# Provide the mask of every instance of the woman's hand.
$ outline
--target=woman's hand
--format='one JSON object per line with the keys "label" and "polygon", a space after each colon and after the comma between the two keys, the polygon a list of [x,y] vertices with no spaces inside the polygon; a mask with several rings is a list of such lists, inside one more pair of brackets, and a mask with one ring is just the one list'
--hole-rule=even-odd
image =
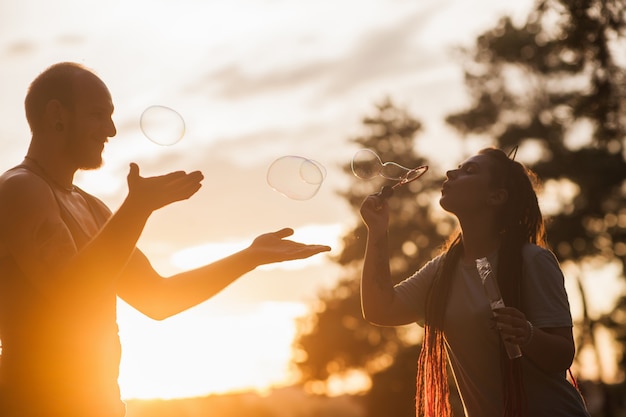
{"label": "woman's hand", "polygon": [[522,346],[527,345],[531,341],[533,334],[533,326],[526,318],[523,312],[513,307],[505,307],[494,310],[496,325],[502,335],[503,339],[511,343]]}
{"label": "woman's hand", "polygon": [[389,194],[381,191],[381,192],[367,196],[362,203],[360,210],[361,217],[369,231],[375,232],[376,231],[386,231],[388,227],[389,217],[389,209],[387,201]]}
{"label": "woman's hand", "polygon": [[563,372],[571,366],[575,352],[572,330],[570,326],[564,327],[536,328],[528,321],[523,313],[515,308],[506,307],[494,310],[496,324],[504,339],[521,347],[524,356],[529,359],[545,372]]}

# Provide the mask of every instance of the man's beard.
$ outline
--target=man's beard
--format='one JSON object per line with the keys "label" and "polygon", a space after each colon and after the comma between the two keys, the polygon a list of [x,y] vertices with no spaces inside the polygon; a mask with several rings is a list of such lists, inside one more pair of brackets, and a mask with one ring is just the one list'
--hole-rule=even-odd
{"label": "man's beard", "polygon": [[69,126],[68,139],[66,145],[66,151],[72,161],[78,169],[85,170],[94,170],[100,168],[103,164],[102,156],[101,153],[95,154],[91,154],[90,151],[94,148],[89,146],[88,139],[82,139],[77,135],[72,126]]}

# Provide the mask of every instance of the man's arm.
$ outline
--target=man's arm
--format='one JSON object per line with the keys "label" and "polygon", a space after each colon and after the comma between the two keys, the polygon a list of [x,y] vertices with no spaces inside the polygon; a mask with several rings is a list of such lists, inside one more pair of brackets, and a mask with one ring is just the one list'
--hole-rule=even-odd
{"label": "man's arm", "polygon": [[55,197],[46,182],[26,171],[17,170],[4,175],[0,181],[0,230],[4,250],[11,254],[25,274],[46,294],[53,294],[57,291],[81,293],[115,289],[115,281],[129,259],[149,216],[153,211],[170,203],[188,198],[199,189],[202,176],[199,172],[189,174],[178,172],[158,177],[142,178],[136,165],[132,164],[128,178],[129,194],[119,209],[89,243],[79,250],[75,245],[70,232],[61,217]]}
{"label": "man's arm", "polygon": [[118,293],[122,299],[149,317],[159,320],[169,317],[207,300],[222,290],[238,278],[260,265],[305,258],[331,249],[326,245],[309,245],[284,239],[292,234],[293,230],[287,228],[273,233],[264,234],[256,238],[249,247],[217,261],[196,269],[186,271],[169,278],[160,277],[150,265],[145,255],[138,250],[134,254],[121,275],[118,285]]}

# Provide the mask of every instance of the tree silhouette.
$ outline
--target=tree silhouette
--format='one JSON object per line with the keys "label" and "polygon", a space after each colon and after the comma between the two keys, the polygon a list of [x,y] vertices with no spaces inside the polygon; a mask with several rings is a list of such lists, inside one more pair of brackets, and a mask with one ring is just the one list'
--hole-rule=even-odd
{"label": "tree silhouette", "polygon": [[[448,117],[446,121],[464,135],[483,135],[499,148],[508,150],[518,145],[517,158],[536,172],[545,185],[544,198],[549,197],[557,203],[547,214],[549,244],[576,279],[584,308],[582,320],[577,324],[577,348],[588,346],[594,349],[597,327],[609,328],[620,347],[618,362],[623,378],[626,367],[626,297],[622,294],[606,313],[592,316],[584,285],[591,281],[581,266],[590,262],[618,265],[623,279],[626,266],[626,171],[625,151],[626,115],[624,59],[625,0],[538,0],[522,25],[516,25],[507,17],[478,37],[473,47],[461,50],[459,58],[464,67],[466,87],[473,101],[468,108]],[[315,314],[308,318],[295,344],[300,353],[298,364],[304,379],[322,390],[332,376],[359,369],[371,376],[371,387],[366,397],[370,416],[412,416],[413,411],[397,409],[390,413],[389,405],[407,401],[414,393],[414,368],[406,369],[419,348],[407,328],[379,328],[365,323],[361,318],[358,294],[359,267],[365,250],[365,227],[360,224],[344,237],[344,250],[335,260],[344,267],[345,275],[336,287],[321,297]],[[396,282],[413,272],[434,255],[454,226],[449,218],[440,218],[432,208],[442,177],[430,171],[425,177],[405,188],[400,187],[391,200],[390,248],[392,277]],[[422,124],[405,111],[387,101],[377,106],[378,114],[362,120],[369,133],[353,140],[359,146],[376,150],[383,161],[394,161],[410,167],[426,163],[412,153]],[[596,410],[594,416],[613,416],[624,407],[624,383],[605,388],[606,396],[604,410]],[[351,190],[343,195],[357,213],[363,197],[380,189],[381,181],[364,182],[353,178]]]}
{"label": "tree silhouette", "polygon": [[[372,387],[366,398],[368,416],[393,415],[397,417],[414,416],[415,381],[418,345],[420,333],[415,326],[398,327],[377,327],[366,322],[361,315],[359,288],[360,269],[365,249],[366,228],[361,221],[354,229],[343,237],[344,251],[334,260],[342,265],[345,274],[334,288],[320,296],[315,314],[304,319],[294,346],[298,353],[296,363],[306,384],[316,393],[327,391],[333,376],[349,375],[351,371],[360,371],[370,378]],[[433,257],[454,226],[452,219],[446,216],[436,221],[433,209],[438,200],[442,178],[432,170],[418,180],[397,188],[389,201],[391,216],[389,229],[390,263],[394,283],[404,279]],[[359,147],[374,150],[383,162],[392,161],[409,168],[425,165],[426,161],[415,154],[415,140],[423,125],[404,109],[396,107],[389,99],[377,105],[375,115],[362,120],[367,133],[351,140]],[[382,185],[394,183],[379,177],[367,182],[352,175],[350,163],[343,170],[353,179],[350,191],[342,194],[358,214],[362,200],[368,195],[377,192]]]}
{"label": "tree silhouette", "polygon": [[[561,197],[559,210],[553,213],[548,224],[548,240],[561,262],[580,266],[586,263],[619,264],[623,280],[626,263],[626,183],[625,138],[626,128],[624,48],[626,22],[624,12],[626,2],[622,0],[542,0],[537,2],[523,25],[516,27],[509,18],[503,18],[496,27],[479,36],[474,47],[462,51],[465,67],[466,86],[474,102],[470,108],[448,117],[447,121],[463,133],[483,134],[495,140],[496,146],[503,148],[519,147],[519,154],[553,192]],[[597,350],[595,331],[600,325],[611,330],[620,347],[618,362],[622,379],[626,365],[626,299],[623,294],[606,313],[593,318],[586,308],[588,304],[584,285],[593,279],[578,271],[573,278],[577,279],[585,309],[577,342],[578,348],[587,346]]]}
{"label": "tree silhouette", "polygon": [[[624,107],[624,70],[614,62],[611,44],[624,36],[623,1],[540,1],[524,26],[518,28],[507,18],[502,19],[498,27],[480,36],[477,41],[475,50],[469,51],[465,72],[468,89],[474,98],[474,104],[469,110],[448,117],[448,121],[464,133],[484,133],[494,138],[500,147],[509,148],[515,145],[536,150],[534,156],[525,162],[545,181],[555,180],[572,183],[578,195],[552,218],[549,227],[550,244],[556,249],[561,260],[583,260],[588,257],[603,256],[607,261],[616,259],[626,266],[626,236],[623,186],[626,175],[626,163],[624,159],[624,136],[626,132],[626,115]],[[559,25],[546,27],[545,20],[558,10],[561,21]],[[516,76],[517,88],[510,87],[510,76]]]}

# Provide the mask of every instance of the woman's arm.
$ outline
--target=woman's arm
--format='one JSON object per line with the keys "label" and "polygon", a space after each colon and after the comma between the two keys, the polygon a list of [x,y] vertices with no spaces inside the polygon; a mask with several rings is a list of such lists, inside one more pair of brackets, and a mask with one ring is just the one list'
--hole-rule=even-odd
{"label": "woman's arm", "polygon": [[393,326],[409,324],[417,320],[417,314],[406,306],[398,297],[391,279],[389,264],[389,254],[387,230],[388,226],[388,206],[386,200],[381,195],[371,195],[364,200],[361,207],[361,216],[368,229],[368,233],[361,280],[361,298],[362,312],[365,319],[371,323],[383,326]]}
{"label": "woman's arm", "polygon": [[496,318],[497,326],[505,339],[520,346],[524,355],[545,372],[559,372],[567,370],[571,365],[574,357],[575,349],[571,327],[538,328],[529,323],[523,312],[511,307],[497,309]]}

